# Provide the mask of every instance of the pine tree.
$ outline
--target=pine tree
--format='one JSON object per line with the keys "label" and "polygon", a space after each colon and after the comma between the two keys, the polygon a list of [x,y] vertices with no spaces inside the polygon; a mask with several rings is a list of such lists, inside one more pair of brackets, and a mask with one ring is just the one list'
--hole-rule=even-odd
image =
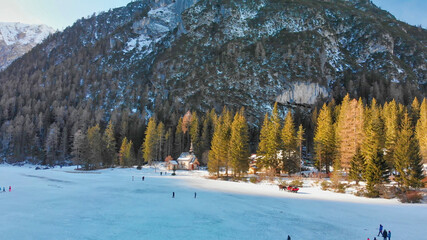
{"label": "pine tree", "polygon": [[230,143],[231,133],[231,127],[233,119],[232,113],[225,107],[224,108],[222,114],[222,125],[221,125],[223,133],[221,136],[222,136],[221,143],[222,141],[221,147],[224,149],[220,152],[222,152],[225,154],[221,157],[221,161],[224,168],[225,166],[226,176],[228,176],[230,165],[229,147]]}
{"label": "pine tree", "polygon": [[388,176],[388,170],[387,165],[384,159],[382,151],[383,147],[383,125],[380,116],[381,115],[380,110],[377,106],[375,99],[372,100],[371,107],[367,113],[365,119],[367,122],[365,130],[365,137],[364,141],[362,145],[362,153],[365,159],[366,163],[366,169],[364,173],[364,178],[366,179],[367,183],[368,196],[373,197],[378,197],[379,193],[377,189],[377,186],[387,180]]}
{"label": "pine tree", "polygon": [[378,197],[379,195],[378,186],[384,182],[385,182],[388,177],[387,166],[387,165],[383,157],[382,152],[378,151],[373,155],[369,156],[370,158],[366,160],[366,169],[364,173],[364,177],[366,180],[366,186],[368,193],[367,197]]}
{"label": "pine tree", "polygon": [[299,161],[298,167],[301,174],[302,169],[300,168],[302,167],[301,165],[303,160],[302,157],[302,152],[303,142],[305,139],[304,140],[305,131],[302,125],[303,124],[300,124],[298,129],[296,137],[297,143],[297,147],[299,151]]}
{"label": "pine tree", "polygon": [[412,129],[412,122],[409,117],[407,112],[405,112],[397,139],[396,147],[394,153],[395,168],[397,173],[396,177],[396,181],[402,186],[407,189],[411,187],[416,188],[421,187],[422,183],[421,181],[423,177],[422,172],[422,160],[420,154],[418,141],[416,139],[414,133]]}
{"label": "pine tree", "polygon": [[271,117],[269,118],[267,113],[264,119],[263,125],[261,129],[260,137],[260,141],[257,153],[260,157],[257,163],[259,168],[264,167],[276,173],[278,169],[279,165],[279,160],[278,153],[281,147],[281,139],[280,134],[281,124],[277,107],[277,103],[275,103],[272,113]]}
{"label": "pine tree", "polygon": [[390,170],[391,169],[393,168],[393,154],[397,138],[398,128],[398,109],[395,101],[394,100],[389,103],[385,103],[383,109],[384,130],[385,140],[385,153],[384,158],[386,161]]}
{"label": "pine tree", "polygon": [[182,130],[183,126],[182,127],[183,119],[182,117],[181,117],[178,122],[177,127],[176,125],[175,138],[175,149],[174,154],[175,158],[179,158],[177,157],[183,152],[183,148],[184,134]]}
{"label": "pine tree", "polygon": [[333,126],[331,109],[325,104],[324,104],[321,110],[317,119],[317,125],[314,140],[317,161],[317,165],[321,170],[324,166],[326,168],[326,172],[329,173],[329,168],[333,161],[336,152],[335,145],[335,135]]}
{"label": "pine tree", "polygon": [[199,119],[195,111],[192,114],[191,120],[189,133],[191,138],[191,141],[193,145],[194,151],[196,156],[201,157],[202,153],[201,151],[200,136],[200,128]]}
{"label": "pine tree", "polygon": [[213,108],[210,112],[205,115],[203,122],[203,127],[201,141],[202,163],[207,163],[209,158],[205,156],[209,156],[209,151],[211,147],[211,143],[213,136],[214,132],[214,128],[215,122],[217,117],[215,112]]}
{"label": "pine tree", "polygon": [[211,173],[217,173],[217,177],[222,166],[226,168],[226,174],[228,174],[229,160],[229,148],[231,133],[231,123],[230,119],[231,119],[229,111],[224,107],[223,111],[217,122],[215,126],[211,147],[209,154],[208,168]]}
{"label": "pine tree", "polygon": [[420,108],[420,116],[417,122],[416,131],[416,136],[418,140],[420,148],[420,152],[423,159],[423,163],[427,163],[427,100],[424,98]]}
{"label": "pine tree", "polygon": [[169,128],[165,134],[165,154],[166,156],[170,156],[172,155],[173,143],[173,135],[172,128]]}
{"label": "pine tree", "polygon": [[128,137],[129,127],[129,114],[127,110],[124,110],[121,117],[120,132],[120,137],[119,137],[121,141],[126,137]]}
{"label": "pine tree", "polygon": [[221,146],[220,148],[221,142],[221,123],[219,120],[218,122],[215,126],[214,131],[214,133],[211,144],[211,149],[209,152],[208,169],[211,174],[212,174],[216,173],[218,177],[219,175],[221,164],[221,157],[220,159],[221,151]]}
{"label": "pine tree", "polygon": [[166,156],[165,155],[164,149],[165,141],[165,127],[163,123],[161,122],[158,123],[156,130],[156,138],[155,145],[156,155],[156,159],[159,160],[163,161],[164,160]]}
{"label": "pine tree", "polygon": [[358,185],[360,180],[361,182],[363,179],[363,175],[365,168],[365,160],[361,152],[360,148],[361,147],[357,148],[356,153],[353,157],[351,163],[350,161],[349,178],[351,180],[356,181],[356,185]]}
{"label": "pine tree", "polygon": [[118,163],[116,159],[117,152],[116,147],[116,141],[114,135],[114,128],[111,120],[110,120],[108,125],[104,132],[103,137],[104,150],[103,155],[103,160],[105,166],[109,166],[114,164],[118,164]]}
{"label": "pine tree", "polygon": [[232,123],[231,130],[231,134],[229,152],[231,166],[233,169],[234,175],[240,175],[248,170],[250,151],[249,152],[248,133],[248,128],[246,120],[244,116],[244,110],[242,109],[241,111],[235,114],[234,119]]}
{"label": "pine tree", "polygon": [[142,146],[143,157],[145,161],[151,164],[153,160],[156,160],[156,147],[157,135],[156,131],[157,129],[156,122],[156,121],[153,117],[149,120],[147,128],[145,132],[145,140]]}
{"label": "pine tree", "polygon": [[417,123],[420,116],[420,104],[417,97],[415,97],[411,105],[409,115],[412,121],[413,126],[415,127]]}
{"label": "pine tree", "polygon": [[289,173],[289,174],[298,171],[299,164],[298,163],[298,158],[296,152],[297,145],[296,138],[296,134],[294,125],[293,121],[292,112],[291,114],[290,110],[286,116],[284,125],[282,130],[281,135],[283,150],[282,155],[283,153],[283,160],[282,158],[283,164],[283,169]]}

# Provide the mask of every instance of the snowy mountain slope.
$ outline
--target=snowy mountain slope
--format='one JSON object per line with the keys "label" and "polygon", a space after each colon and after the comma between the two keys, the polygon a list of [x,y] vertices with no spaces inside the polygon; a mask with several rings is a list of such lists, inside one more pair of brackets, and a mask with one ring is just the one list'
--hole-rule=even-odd
{"label": "snowy mountain slope", "polygon": [[40,43],[48,36],[54,32],[55,30],[45,25],[33,25],[18,23],[0,23],[0,70],[4,69],[12,62],[17,58],[28,52],[31,48]]}

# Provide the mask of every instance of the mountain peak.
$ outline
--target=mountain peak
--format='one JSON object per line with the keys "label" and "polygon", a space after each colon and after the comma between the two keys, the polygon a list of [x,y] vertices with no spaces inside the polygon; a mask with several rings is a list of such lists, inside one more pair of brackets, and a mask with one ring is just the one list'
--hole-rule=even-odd
{"label": "mountain peak", "polygon": [[28,52],[31,48],[40,43],[51,33],[55,32],[54,28],[44,25],[33,25],[16,22],[7,22],[5,23],[0,23],[0,70],[4,69],[12,62],[17,58]]}

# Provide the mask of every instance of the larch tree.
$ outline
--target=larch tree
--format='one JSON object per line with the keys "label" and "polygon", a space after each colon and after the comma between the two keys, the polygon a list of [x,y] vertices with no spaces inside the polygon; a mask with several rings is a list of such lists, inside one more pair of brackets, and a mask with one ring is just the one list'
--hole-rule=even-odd
{"label": "larch tree", "polygon": [[336,160],[339,161],[339,167],[347,172],[350,167],[350,163],[352,159],[356,152],[357,148],[361,146],[361,141],[363,138],[363,103],[358,101],[354,99],[350,99],[348,93],[342,103],[337,120],[336,127],[336,135],[337,153]]}
{"label": "larch tree", "polygon": [[418,140],[420,149],[421,157],[422,155],[423,163],[427,163],[427,100],[424,98],[420,108],[420,116],[417,122],[416,131],[416,136]]}
{"label": "larch tree", "polygon": [[281,135],[282,145],[282,164],[284,170],[290,174],[298,171],[298,163],[299,159],[296,153],[297,144],[296,139],[296,135],[295,128],[291,111],[286,114],[284,125],[282,129]]}
{"label": "larch tree", "polygon": [[103,149],[102,136],[100,132],[100,128],[98,124],[88,129],[87,133],[88,147],[87,167],[90,169],[97,168],[102,162],[102,151]]}
{"label": "larch tree", "polygon": [[116,164],[118,164],[117,159],[117,155],[116,140],[114,134],[114,127],[111,120],[110,120],[108,125],[104,132],[103,137],[104,148],[103,155],[104,165],[106,166],[110,166]]}
{"label": "larch tree", "polygon": [[134,156],[132,148],[133,148],[133,144],[131,140],[130,141],[125,137],[122,142],[119,153],[119,161],[121,166],[124,167],[132,166],[134,162]]}
{"label": "larch tree", "polygon": [[150,164],[151,164],[153,160],[156,160],[156,142],[158,138],[157,135],[157,126],[155,118],[151,117],[153,118],[150,118],[145,133],[145,140],[143,143],[142,148],[143,156],[144,160]]}
{"label": "larch tree", "polygon": [[85,134],[81,129],[77,130],[73,137],[73,142],[71,155],[73,156],[72,160],[74,165],[83,165],[85,161],[85,159],[84,159],[87,154],[86,153],[88,149],[87,138]]}
{"label": "larch tree", "polygon": [[407,112],[405,112],[402,121],[400,130],[397,139],[396,147],[394,153],[395,169],[397,173],[396,176],[396,181],[402,186],[406,189],[411,188],[409,187],[418,188],[422,186],[421,180],[423,179],[422,168],[422,160],[420,154],[419,145],[412,128],[412,122]]}
{"label": "larch tree", "polygon": [[248,134],[248,128],[246,119],[244,115],[244,110],[242,109],[241,111],[236,113],[233,120],[231,127],[231,132],[229,152],[231,166],[233,170],[234,175],[238,174],[240,176],[247,171],[249,164],[249,159],[250,153],[248,139],[249,139]]}
{"label": "larch tree", "polygon": [[324,166],[328,174],[329,172],[329,167],[332,165],[336,151],[335,144],[335,136],[331,110],[325,103],[319,113],[317,120],[317,125],[314,138],[315,149],[317,162],[317,165],[320,171]]}
{"label": "larch tree", "polygon": [[191,143],[191,139],[190,134],[189,132],[192,118],[192,114],[190,111],[186,111],[188,112],[183,116],[182,126],[183,138],[183,146],[184,150],[190,149],[189,148]]}

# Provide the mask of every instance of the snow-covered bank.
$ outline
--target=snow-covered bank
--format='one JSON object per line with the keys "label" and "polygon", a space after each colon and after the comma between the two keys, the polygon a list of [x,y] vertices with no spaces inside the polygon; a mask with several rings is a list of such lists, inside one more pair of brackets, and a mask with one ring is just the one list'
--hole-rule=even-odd
{"label": "snow-covered bank", "polygon": [[[0,186],[12,186],[12,192],[0,193],[1,212],[0,217],[1,239],[235,239],[286,239],[288,233],[294,239],[362,239],[373,238],[381,222],[387,230],[392,230],[393,239],[424,239],[427,233],[424,227],[427,217],[427,206],[423,204],[412,205],[399,203],[394,200],[364,199],[353,196],[325,192],[319,197],[315,189],[304,188],[297,194],[278,191],[274,186],[209,180],[200,177],[203,173],[178,172],[178,176],[161,176],[152,169],[145,168],[141,171],[134,169],[108,169],[91,172],[96,174],[77,173],[71,168],[59,168],[37,171],[27,166],[21,167],[0,166]],[[336,195],[342,195],[351,199],[337,200]],[[172,199],[172,192],[176,192],[176,198]],[[193,198],[197,191],[197,199]]]}
{"label": "snow-covered bank", "polygon": [[244,182],[238,182],[214,180],[198,177],[186,176],[182,177],[185,181],[184,183],[190,186],[214,191],[218,191],[241,194],[276,197],[302,199],[309,199],[318,200],[335,201],[361,203],[378,204],[402,204],[396,199],[388,199],[359,197],[351,194],[345,194],[328,191],[323,191],[318,184],[315,184],[315,180],[304,180],[304,185],[297,194],[285,191],[279,191],[277,184],[262,183],[256,184]]}

